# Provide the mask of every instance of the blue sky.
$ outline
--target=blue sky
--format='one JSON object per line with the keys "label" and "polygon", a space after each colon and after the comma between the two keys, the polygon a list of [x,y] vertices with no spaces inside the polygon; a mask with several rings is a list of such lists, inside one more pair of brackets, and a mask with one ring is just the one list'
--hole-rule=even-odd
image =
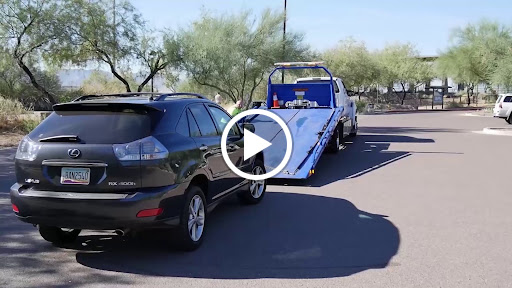
{"label": "blue sky", "polygon": [[[422,55],[436,55],[448,46],[451,29],[484,19],[495,20],[508,25],[512,25],[512,0],[447,0],[443,1],[437,0],[420,1],[416,0],[288,0],[288,20],[287,29],[305,33],[306,41],[315,49],[320,51],[335,46],[338,41],[350,36],[365,42],[370,50],[382,48],[386,43],[403,42],[413,43]],[[186,27],[200,16],[202,8],[215,13],[235,13],[245,9],[258,13],[266,8],[283,9],[284,0],[132,0],[132,3],[136,6],[153,28],[160,29],[166,27],[175,28]]]}

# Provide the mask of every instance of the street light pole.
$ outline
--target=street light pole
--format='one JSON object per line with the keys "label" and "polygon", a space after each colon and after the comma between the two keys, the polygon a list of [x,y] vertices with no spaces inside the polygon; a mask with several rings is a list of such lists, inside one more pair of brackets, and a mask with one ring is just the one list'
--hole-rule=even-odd
{"label": "street light pole", "polygon": [[[286,51],[286,30],[287,12],[287,0],[284,0],[284,13],[283,32],[283,61],[285,61]],[[281,72],[282,76],[282,83],[284,83],[285,77],[285,72],[282,68]]]}
{"label": "street light pole", "polygon": [[116,18],[116,0],[113,0],[113,27],[114,33],[113,37],[114,41],[114,45],[116,46],[113,51],[113,64],[115,67],[116,63],[116,57],[117,41],[116,37],[117,35]]}

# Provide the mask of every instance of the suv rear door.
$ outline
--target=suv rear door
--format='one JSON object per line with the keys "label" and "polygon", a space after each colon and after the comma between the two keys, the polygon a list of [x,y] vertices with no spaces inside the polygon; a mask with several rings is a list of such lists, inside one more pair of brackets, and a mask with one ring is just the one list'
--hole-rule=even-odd
{"label": "suv rear door", "polygon": [[33,189],[53,191],[104,192],[128,191],[134,189],[140,188],[140,160],[120,161],[114,150],[115,144],[129,143],[150,136],[155,123],[160,116],[160,112],[141,105],[109,104],[105,105],[92,105],[67,104],[57,107],[55,111],[27,136],[31,142],[41,146],[34,161],[17,160],[16,171],[18,183],[27,183],[27,179],[33,179],[29,182],[36,183]]}
{"label": "suv rear door", "polygon": [[[244,161],[244,144],[242,134],[238,126],[237,125],[233,125],[228,133],[226,144],[226,149],[230,159],[233,164],[240,170],[246,172],[245,166],[249,164],[249,160]],[[231,119],[231,117],[224,111],[215,105],[209,103],[208,108],[212,116],[215,121],[217,127],[218,133],[221,137],[226,126]],[[235,173],[231,171],[233,179],[239,179],[234,181],[235,185],[243,181],[244,179],[240,177]]]}
{"label": "suv rear door", "polygon": [[[202,151],[205,160],[207,164],[207,168],[212,175],[213,181],[209,195],[213,199],[217,195],[229,189],[235,185],[232,178],[232,173],[224,161],[221,150],[221,136],[219,135],[213,120],[207,108],[201,103],[198,103],[187,106],[190,114],[189,118],[191,129],[191,135],[196,143],[198,148]],[[192,133],[194,129],[194,125],[196,125],[200,133]]]}

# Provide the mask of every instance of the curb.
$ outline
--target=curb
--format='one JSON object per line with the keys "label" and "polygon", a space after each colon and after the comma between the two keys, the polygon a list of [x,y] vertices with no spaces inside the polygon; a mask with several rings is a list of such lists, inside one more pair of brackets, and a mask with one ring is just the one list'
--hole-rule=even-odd
{"label": "curb", "polygon": [[472,117],[478,117],[493,118],[493,115],[481,115],[470,113],[463,113],[465,114],[461,114],[461,116]]}
{"label": "curb", "polygon": [[511,136],[512,136],[512,128],[499,128],[487,127],[482,130],[482,133],[492,135]]}
{"label": "curb", "polygon": [[427,109],[423,110],[396,110],[380,111],[376,111],[372,113],[368,113],[364,115],[388,114],[395,114],[416,113],[427,113],[444,112],[465,111],[477,111],[485,109],[485,107],[469,107],[467,108],[463,108],[443,109],[436,109],[432,110]]}

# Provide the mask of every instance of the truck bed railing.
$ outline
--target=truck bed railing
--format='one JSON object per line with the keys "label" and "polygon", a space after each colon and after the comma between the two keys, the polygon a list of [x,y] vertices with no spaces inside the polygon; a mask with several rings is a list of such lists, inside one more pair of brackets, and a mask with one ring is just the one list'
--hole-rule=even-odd
{"label": "truck bed railing", "polygon": [[[272,77],[277,71],[286,70],[314,69],[324,70],[329,76],[330,80],[329,83],[330,87],[329,88],[330,95],[329,108],[335,108],[335,98],[333,77],[330,71],[326,67],[322,66],[323,62],[281,62],[274,64],[275,68],[270,74],[268,78],[267,104],[270,108],[271,106],[273,95],[272,85],[288,85],[286,84],[272,84]],[[297,85],[296,83],[292,85]],[[324,104],[320,106],[325,106]]]}

